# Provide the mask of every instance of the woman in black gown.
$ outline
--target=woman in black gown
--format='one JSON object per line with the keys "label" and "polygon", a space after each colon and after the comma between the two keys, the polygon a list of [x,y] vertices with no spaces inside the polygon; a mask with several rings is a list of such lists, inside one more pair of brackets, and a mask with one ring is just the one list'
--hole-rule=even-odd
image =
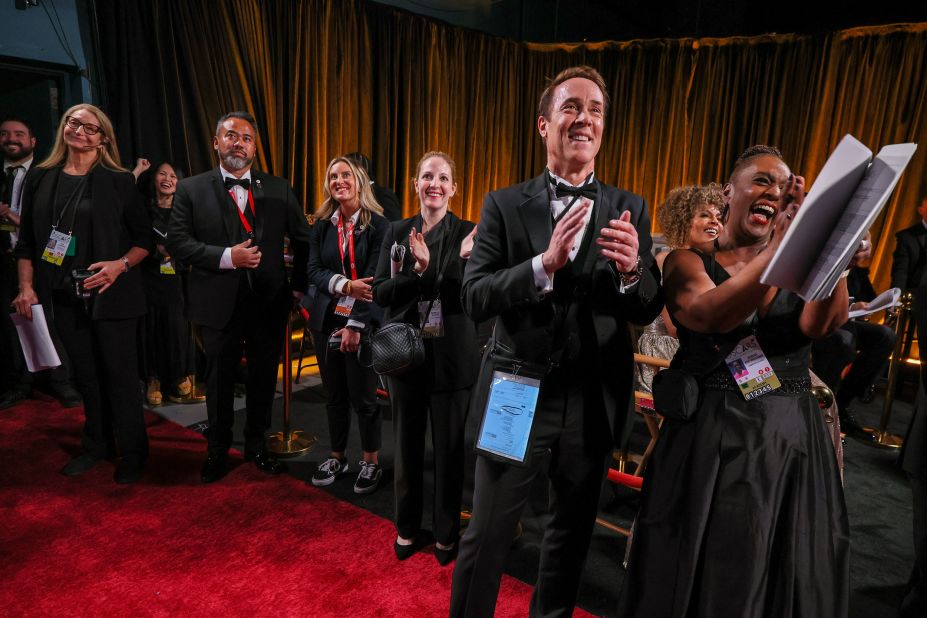
{"label": "woman in black gown", "polygon": [[[793,293],[758,282],[803,199],[803,178],[792,175],[776,149],[757,145],[740,156],[724,192],[727,221],[713,257],[694,250],[676,250],[665,260],[664,283],[669,312],[677,327],[681,346],[672,366],[697,376],[702,397],[694,417],[687,421],[667,419],[647,471],[630,559],[630,574],[624,591],[626,617],[777,617],[838,618],[847,614],[849,541],[847,515],[834,452],[820,412],[809,390],[810,341],[830,333],[847,319],[848,297],[844,278],[829,299],[805,304]],[[753,334],[782,386],[748,401],[741,393],[724,359],[738,343]]]}

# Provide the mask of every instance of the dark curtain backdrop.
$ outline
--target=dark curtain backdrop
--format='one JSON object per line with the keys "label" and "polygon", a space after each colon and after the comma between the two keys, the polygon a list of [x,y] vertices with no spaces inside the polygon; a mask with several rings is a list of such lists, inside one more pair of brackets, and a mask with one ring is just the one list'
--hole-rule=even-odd
{"label": "dark curtain backdrop", "polygon": [[927,159],[927,23],[864,28],[819,35],[774,35],[746,38],[658,40],[571,45],[522,44],[454,27],[361,0],[239,0],[187,2],[168,0],[96,0],[106,92],[104,103],[116,125],[124,158],[173,159],[187,173],[200,173],[215,165],[211,141],[217,116],[232,109],[251,109],[259,122],[258,166],[290,180],[309,213],[320,203],[325,165],[336,154],[358,150],[371,156],[378,181],[397,190],[407,215],[416,210],[410,183],[418,157],[429,149],[445,150],[457,160],[459,192],[451,208],[462,217],[477,221],[485,192],[534,176],[544,167],[544,151],[536,132],[535,103],[546,80],[563,68],[584,62],[603,72],[612,101],[596,172],[601,179],[644,195],[654,208],[674,186],[725,179],[736,156],[751,143],[779,145],[793,170],[812,179],[844,133],[851,133],[875,150],[888,143],[915,141],[922,145],[873,231],[876,247],[872,267],[877,288],[887,284],[895,231],[915,222],[918,197],[927,193],[924,170]]}

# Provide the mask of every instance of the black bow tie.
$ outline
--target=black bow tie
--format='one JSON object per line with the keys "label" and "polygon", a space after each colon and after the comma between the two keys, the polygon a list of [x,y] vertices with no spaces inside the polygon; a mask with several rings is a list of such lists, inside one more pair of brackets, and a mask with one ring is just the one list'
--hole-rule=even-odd
{"label": "black bow tie", "polygon": [[583,197],[593,201],[597,198],[597,183],[594,182],[578,187],[567,185],[561,182],[557,182],[555,189],[556,198],[563,198],[569,196],[576,198]]}
{"label": "black bow tie", "polygon": [[250,180],[246,178],[237,179],[232,177],[226,177],[224,180],[225,190],[231,190],[233,186],[237,185],[240,186],[247,191],[250,190]]}

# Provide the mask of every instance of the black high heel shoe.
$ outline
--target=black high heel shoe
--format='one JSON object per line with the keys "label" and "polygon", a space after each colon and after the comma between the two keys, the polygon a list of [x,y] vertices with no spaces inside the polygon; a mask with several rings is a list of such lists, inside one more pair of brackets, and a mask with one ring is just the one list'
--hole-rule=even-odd
{"label": "black high heel shoe", "polygon": [[439,548],[436,544],[434,552],[436,559],[441,566],[446,566],[455,559],[458,553],[459,543],[456,543],[448,549]]}
{"label": "black high heel shoe", "polygon": [[418,546],[415,540],[409,545],[403,545],[399,544],[398,539],[394,543],[394,551],[399,561],[405,560],[413,555],[418,550]]}

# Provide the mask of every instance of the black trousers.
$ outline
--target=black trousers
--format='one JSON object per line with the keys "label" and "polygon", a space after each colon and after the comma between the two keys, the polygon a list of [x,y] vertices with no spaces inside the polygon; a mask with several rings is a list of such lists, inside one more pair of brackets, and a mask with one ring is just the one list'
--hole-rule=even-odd
{"label": "black trousers", "polygon": [[456,543],[459,535],[461,499],[464,471],[464,432],[469,402],[470,389],[436,392],[428,388],[427,380],[420,380],[421,371],[410,376],[387,379],[392,407],[396,454],[394,475],[395,499],[395,521],[398,534],[407,539],[413,538],[421,528],[424,503],[424,461],[427,426],[430,418],[435,470],[433,516],[433,530],[436,541],[445,545]]}
{"label": "black trousers", "polygon": [[83,399],[85,416],[82,449],[85,454],[102,459],[117,455],[143,463],[148,454],[148,441],[142,406],[142,397],[138,375],[138,358],[136,344],[138,318],[118,320],[91,320],[82,304],[69,298],[67,292],[56,292],[52,305],[56,330],[73,365],[75,385]]}
{"label": "black trousers", "polygon": [[909,475],[909,480],[912,488],[913,504],[913,522],[915,562],[910,578],[906,595],[903,600],[899,614],[900,618],[918,618],[927,614],[927,477]]}
{"label": "black trousers", "polygon": [[[265,449],[265,434],[271,423],[272,406],[276,387],[278,364],[283,347],[288,307],[284,299],[269,305],[250,292],[242,290],[229,323],[222,330],[201,325],[200,330],[206,357],[206,398],[209,427],[206,432],[209,454],[224,455],[232,445],[234,418],[234,388],[238,369],[243,353],[247,363],[246,396],[245,455],[255,454]],[[248,287],[242,277],[242,288]]]}
{"label": "black trousers", "polygon": [[[846,408],[850,403],[878,378],[895,346],[896,338],[894,331],[884,325],[855,320],[851,320],[831,335],[813,343],[813,355],[814,371],[836,394],[838,406],[842,409]],[[847,376],[841,380],[841,373],[849,362],[853,364]]]}
{"label": "black trousers", "polygon": [[323,323],[323,331],[311,331],[323,383],[328,393],[328,401],[326,405],[332,452],[344,452],[347,447],[351,422],[350,411],[352,407],[357,415],[362,451],[367,452],[377,452],[381,446],[382,419],[376,400],[377,377],[372,367],[364,367],[370,364],[369,347],[365,344],[361,346],[362,363],[357,353],[342,353],[328,348],[328,338],[337,325],[327,320]]}
{"label": "black trousers", "polygon": [[473,618],[493,616],[503,568],[517,523],[537,474],[545,467],[550,479],[549,520],[542,543],[538,579],[530,604],[530,615],[535,617],[572,616],[597,510],[600,491],[612,445],[611,434],[601,397],[591,392],[599,389],[597,382],[584,394],[579,376],[567,377],[554,371],[543,380],[538,406],[531,466],[519,467],[495,461],[482,456],[477,457],[473,511],[470,523],[462,538],[454,571],[449,616]]}

